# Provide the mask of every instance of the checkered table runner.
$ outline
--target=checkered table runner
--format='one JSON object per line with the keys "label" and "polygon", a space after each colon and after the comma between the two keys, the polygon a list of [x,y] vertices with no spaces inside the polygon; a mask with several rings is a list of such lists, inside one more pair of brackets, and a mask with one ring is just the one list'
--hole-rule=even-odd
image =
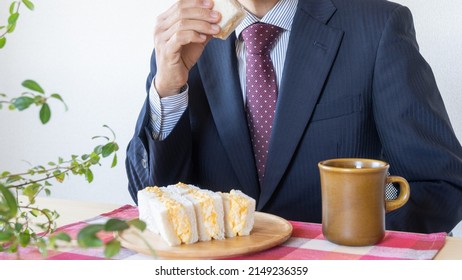
{"label": "checkered table runner", "polygon": [[[446,233],[423,234],[391,231],[387,231],[385,238],[378,244],[374,246],[352,247],[336,245],[326,240],[322,234],[321,224],[317,224],[291,221],[293,232],[291,238],[283,244],[268,250],[253,254],[234,258],[244,260],[254,259],[259,260],[328,260],[391,259],[397,260],[402,259],[432,259],[445,244]],[[131,219],[138,217],[138,211],[136,207],[129,205],[125,205],[110,212],[102,214],[87,220],[63,226],[58,229],[75,237],[79,230],[88,224],[97,223],[104,223],[108,218]],[[51,260],[56,259],[64,260],[69,259],[75,260],[104,259],[102,248],[90,249],[84,249],[73,247],[68,247],[48,251],[47,259]],[[122,248],[121,252],[112,259],[149,259],[150,257]],[[34,248],[22,248],[20,254],[21,259],[43,259],[42,255]],[[0,253],[0,259],[14,259],[15,255]],[[106,241],[112,238],[112,234],[107,234],[100,237]]]}

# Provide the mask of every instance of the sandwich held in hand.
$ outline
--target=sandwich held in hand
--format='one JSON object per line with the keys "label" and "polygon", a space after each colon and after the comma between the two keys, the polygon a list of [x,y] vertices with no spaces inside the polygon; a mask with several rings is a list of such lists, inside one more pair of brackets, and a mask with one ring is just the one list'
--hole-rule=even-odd
{"label": "sandwich held in hand", "polygon": [[148,187],[138,192],[139,219],[145,221],[149,230],[158,234],[171,246],[194,243],[198,241],[220,240],[231,237],[249,235],[254,225],[255,200],[238,190],[232,190],[228,193],[214,192],[183,183],[162,187]]}
{"label": "sandwich held in hand", "polygon": [[221,13],[221,21],[217,24],[221,27],[221,32],[213,37],[219,38],[225,40],[234,30],[244,18],[246,13],[244,9],[237,0],[214,0],[213,10],[217,11]]}

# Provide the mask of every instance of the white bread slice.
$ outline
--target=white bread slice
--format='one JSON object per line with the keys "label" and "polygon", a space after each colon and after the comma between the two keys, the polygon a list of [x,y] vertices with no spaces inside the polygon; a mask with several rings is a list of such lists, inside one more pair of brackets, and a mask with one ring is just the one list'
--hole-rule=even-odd
{"label": "white bread slice", "polygon": [[244,9],[237,0],[214,0],[214,5],[213,9],[221,13],[221,19],[218,25],[220,26],[221,30],[219,34],[214,35],[214,37],[224,40],[229,36],[244,18],[246,14]]}
{"label": "white bread slice", "polygon": [[196,219],[198,227],[199,239],[201,241],[208,241],[212,239],[216,239],[220,240],[225,238],[223,201],[220,195],[209,190],[201,189],[195,186],[181,183],[168,186],[168,188],[175,192],[179,193],[193,203],[196,215]]}
{"label": "white bread slice", "polygon": [[[197,224],[193,205],[191,202],[180,195],[169,191],[165,188],[153,187],[148,187],[138,192],[138,196],[142,200],[137,202],[140,208],[140,220],[142,215],[149,220],[143,220],[150,226],[149,229],[154,232],[159,233],[164,240],[171,246],[179,245],[184,243],[189,244],[197,242],[198,240]],[[150,215],[145,213],[150,210]]]}
{"label": "white bread slice", "polygon": [[226,237],[242,236],[249,235],[253,227],[254,223],[254,216],[256,204],[255,200],[242,192],[238,190],[232,190],[228,193],[220,193],[223,199],[224,209],[225,213],[224,217],[225,227],[225,233]]}
{"label": "white bread slice", "polygon": [[145,189],[138,191],[137,195],[138,203],[139,219],[145,222],[148,230],[149,230],[157,234],[159,234],[159,229],[158,231],[157,222],[153,219],[155,219],[154,215],[154,211],[151,211],[151,209],[149,205],[149,201],[155,197],[154,193],[146,191],[146,189]]}

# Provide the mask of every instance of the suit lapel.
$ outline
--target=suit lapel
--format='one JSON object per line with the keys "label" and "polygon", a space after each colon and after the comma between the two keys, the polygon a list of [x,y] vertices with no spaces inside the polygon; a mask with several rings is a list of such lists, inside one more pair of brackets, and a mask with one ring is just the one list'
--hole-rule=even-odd
{"label": "suit lapel", "polygon": [[260,211],[268,201],[275,190],[287,168],[301,138],[308,124],[324,84],[335,58],[344,32],[329,27],[325,24],[335,12],[335,8],[329,0],[314,0],[305,2],[301,0],[293,22],[283,74],[283,78],[280,86],[275,119],[270,146],[265,176],[257,207]]}
{"label": "suit lapel", "polygon": [[253,197],[259,197],[259,187],[257,173],[254,161],[253,152],[245,114],[241,87],[240,86],[237,64],[237,59],[235,53],[235,37],[234,33],[225,41],[214,39],[208,44],[206,49],[198,62],[198,66],[201,76],[206,77],[203,81],[205,91],[216,126],[221,140],[241,185],[243,191]]}

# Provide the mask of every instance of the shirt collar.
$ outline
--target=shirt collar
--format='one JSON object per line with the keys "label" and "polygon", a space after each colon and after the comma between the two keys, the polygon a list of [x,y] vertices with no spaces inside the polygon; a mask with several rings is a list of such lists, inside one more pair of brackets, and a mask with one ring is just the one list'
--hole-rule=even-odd
{"label": "shirt collar", "polygon": [[244,19],[237,27],[235,31],[236,33],[236,37],[239,38],[242,31],[247,27],[254,23],[259,22],[271,24],[279,27],[290,32],[293,19],[295,15],[296,10],[299,0],[280,0],[264,17],[260,19],[248,11]]}

